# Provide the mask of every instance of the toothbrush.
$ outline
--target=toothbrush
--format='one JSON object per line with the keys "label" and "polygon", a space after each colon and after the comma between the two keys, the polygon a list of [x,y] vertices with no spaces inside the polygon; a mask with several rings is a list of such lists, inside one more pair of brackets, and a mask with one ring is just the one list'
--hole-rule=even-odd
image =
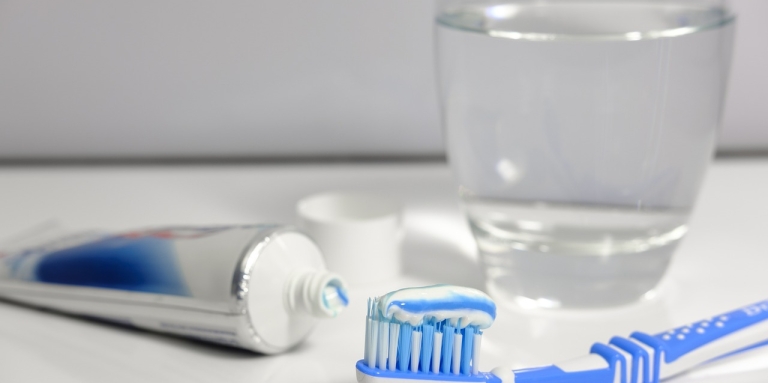
{"label": "toothbrush", "polygon": [[438,285],[428,287],[399,290],[368,301],[364,358],[356,363],[358,383],[482,382],[495,383],[658,383],[707,362],[727,357],[759,347],[768,345],[768,300],[654,335],[635,331],[628,337],[612,337],[608,343],[595,343],[586,356],[548,366],[512,370],[500,366],[489,372],[479,372],[479,351],[483,329],[489,327],[495,317],[495,304],[484,294],[476,290],[456,286]]}

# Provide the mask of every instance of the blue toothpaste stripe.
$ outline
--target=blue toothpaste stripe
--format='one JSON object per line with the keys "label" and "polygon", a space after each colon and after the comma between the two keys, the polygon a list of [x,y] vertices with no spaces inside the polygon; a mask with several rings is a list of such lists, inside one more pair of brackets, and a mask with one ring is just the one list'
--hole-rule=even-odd
{"label": "blue toothpaste stripe", "polygon": [[348,306],[349,302],[349,298],[348,298],[346,289],[343,288],[339,286],[336,286],[336,290],[339,297],[345,306]]}
{"label": "blue toothpaste stripe", "polygon": [[391,301],[388,307],[397,306],[406,311],[412,313],[422,313],[441,310],[453,310],[470,309],[488,313],[494,320],[496,316],[496,305],[491,301],[484,300],[457,295],[449,298],[433,299],[409,300],[405,301],[397,300]]}

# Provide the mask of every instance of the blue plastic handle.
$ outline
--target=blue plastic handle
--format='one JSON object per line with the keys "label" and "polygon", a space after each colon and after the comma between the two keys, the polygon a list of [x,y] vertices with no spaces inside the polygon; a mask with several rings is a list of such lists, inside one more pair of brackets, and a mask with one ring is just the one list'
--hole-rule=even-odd
{"label": "blue plastic handle", "polygon": [[[702,346],[747,327],[768,319],[768,300],[753,305],[714,317],[676,328],[666,332],[654,335],[665,352],[665,362],[670,364],[682,356]],[[755,339],[756,343],[761,339]]]}
{"label": "blue plastic handle", "polygon": [[[556,365],[518,370],[514,370],[515,383],[658,383],[662,377],[661,372],[662,364],[666,368],[683,356],[729,335],[768,319],[768,300],[743,308],[654,335],[636,332],[628,338],[613,337],[608,344],[595,343],[589,353],[598,355],[606,361],[606,366],[593,369],[563,371]],[[757,347],[768,346],[768,339],[764,339],[765,333],[762,328],[751,335],[761,334],[752,342],[723,343],[722,354],[709,355],[700,361],[696,359],[682,360],[677,365],[678,370],[665,370],[667,374],[680,372],[685,369],[695,367],[695,364],[710,361],[743,352]]]}

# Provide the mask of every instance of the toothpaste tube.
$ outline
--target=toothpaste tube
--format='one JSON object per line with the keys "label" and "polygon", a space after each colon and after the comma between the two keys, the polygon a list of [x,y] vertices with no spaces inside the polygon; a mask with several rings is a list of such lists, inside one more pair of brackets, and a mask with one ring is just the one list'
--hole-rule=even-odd
{"label": "toothpaste tube", "polygon": [[345,285],[339,277],[326,271],[319,249],[309,237],[288,227],[271,225],[219,227],[181,227],[136,231],[116,235],[93,233],[58,235],[42,232],[0,251],[0,298],[68,313],[270,354],[285,351],[305,339],[320,318],[336,316],[348,304]]}

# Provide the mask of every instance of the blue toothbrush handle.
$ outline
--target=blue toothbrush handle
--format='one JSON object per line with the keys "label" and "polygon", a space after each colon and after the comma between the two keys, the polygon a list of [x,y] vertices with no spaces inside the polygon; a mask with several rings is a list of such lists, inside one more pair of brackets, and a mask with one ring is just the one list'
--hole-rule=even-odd
{"label": "blue toothbrush handle", "polygon": [[766,345],[768,345],[768,299],[743,308],[702,320],[661,333],[652,335],[637,332],[632,334],[631,338],[651,348],[655,358],[658,362],[654,363],[653,382],[673,376],[706,362],[723,358]]}
{"label": "blue toothbrush handle", "polygon": [[518,383],[655,383],[679,374],[704,363],[744,352],[759,347],[768,345],[768,300],[654,335],[637,332],[631,334],[629,338],[613,337],[608,344],[594,343],[589,356],[550,366],[512,371],[511,376],[506,369],[493,370],[503,383],[511,382]]}

